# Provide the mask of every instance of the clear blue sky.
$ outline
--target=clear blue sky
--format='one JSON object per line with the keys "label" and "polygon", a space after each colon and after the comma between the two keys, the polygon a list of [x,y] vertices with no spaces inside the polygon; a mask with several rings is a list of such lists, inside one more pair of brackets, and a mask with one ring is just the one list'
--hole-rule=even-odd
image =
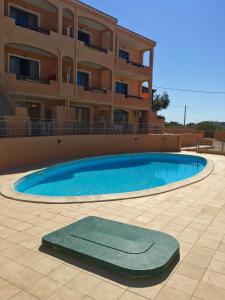
{"label": "clear blue sky", "polygon": [[[158,86],[196,90],[225,91],[225,0],[84,0],[82,1],[119,19],[119,24],[148,37],[156,41],[153,82],[154,86]],[[210,120],[225,121],[225,94],[206,94],[168,91],[171,99],[171,107],[161,113],[166,116],[168,121],[173,120],[183,122],[183,115],[184,105],[187,104],[187,122],[196,122],[204,120]]]}

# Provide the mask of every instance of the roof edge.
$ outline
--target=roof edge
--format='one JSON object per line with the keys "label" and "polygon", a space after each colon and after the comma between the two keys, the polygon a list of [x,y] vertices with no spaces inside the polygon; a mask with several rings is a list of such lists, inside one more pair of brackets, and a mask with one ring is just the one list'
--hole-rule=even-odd
{"label": "roof edge", "polygon": [[151,39],[140,34],[129,29],[118,24],[117,23],[117,27],[118,27],[124,30],[128,31],[128,32],[137,36],[148,41],[149,42],[150,42],[156,46],[157,42]]}

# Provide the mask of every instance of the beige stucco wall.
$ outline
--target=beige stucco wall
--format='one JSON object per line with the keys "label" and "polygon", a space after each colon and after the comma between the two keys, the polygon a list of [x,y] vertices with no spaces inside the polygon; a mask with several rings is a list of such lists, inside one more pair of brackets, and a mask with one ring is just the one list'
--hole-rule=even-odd
{"label": "beige stucco wall", "polygon": [[63,136],[16,138],[6,138],[0,140],[0,170],[22,166],[45,161],[52,161],[68,159],[75,159],[79,157],[83,157],[119,153],[125,153],[155,151],[169,151],[171,152],[180,150],[179,137],[175,135],[88,135],[79,135],[75,136]]}

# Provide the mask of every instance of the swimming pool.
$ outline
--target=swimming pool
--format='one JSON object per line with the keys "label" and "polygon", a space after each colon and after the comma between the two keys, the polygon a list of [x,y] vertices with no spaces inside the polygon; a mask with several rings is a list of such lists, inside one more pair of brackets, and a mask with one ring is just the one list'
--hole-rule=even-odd
{"label": "swimming pool", "polygon": [[83,196],[98,195],[133,192],[138,191],[151,189],[186,179],[196,175],[204,169],[207,163],[206,159],[202,157],[189,155],[162,153],[139,153],[137,154],[132,154],[112,155],[82,159],[69,162],[44,169],[26,176],[16,182],[12,187],[18,192],[31,195],[50,196]]}

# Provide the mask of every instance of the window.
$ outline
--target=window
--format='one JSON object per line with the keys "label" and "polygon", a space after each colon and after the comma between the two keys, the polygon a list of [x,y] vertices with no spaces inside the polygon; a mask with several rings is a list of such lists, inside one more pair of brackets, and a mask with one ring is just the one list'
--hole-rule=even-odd
{"label": "window", "polygon": [[127,123],[128,121],[128,116],[126,111],[120,110],[115,110],[114,113],[114,122],[115,124],[120,123]]}
{"label": "window", "polygon": [[126,60],[129,60],[129,52],[125,51],[126,50],[119,49],[119,57]]}
{"label": "window", "polygon": [[77,74],[77,84],[81,86],[88,87],[89,87],[89,74],[84,72],[78,71]]}
{"label": "window", "polygon": [[78,40],[82,41],[86,44],[91,44],[91,38],[90,34],[80,30],[78,32]]}
{"label": "window", "polygon": [[22,10],[19,9],[15,7],[10,7],[10,17],[14,19],[15,19],[15,24],[20,26],[28,28],[31,27],[38,27],[38,16],[29,12]]}
{"label": "window", "polygon": [[118,93],[127,95],[128,93],[128,84],[120,82],[116,82],[115,88],[115,92]]}
{"label": "window", "polygon": [[15,74],[18,76],[23,77],[23,79],[39,80],[39,62],[31,60],[26,58],[22,58],[14,56],[10,56],[10,72]]}

